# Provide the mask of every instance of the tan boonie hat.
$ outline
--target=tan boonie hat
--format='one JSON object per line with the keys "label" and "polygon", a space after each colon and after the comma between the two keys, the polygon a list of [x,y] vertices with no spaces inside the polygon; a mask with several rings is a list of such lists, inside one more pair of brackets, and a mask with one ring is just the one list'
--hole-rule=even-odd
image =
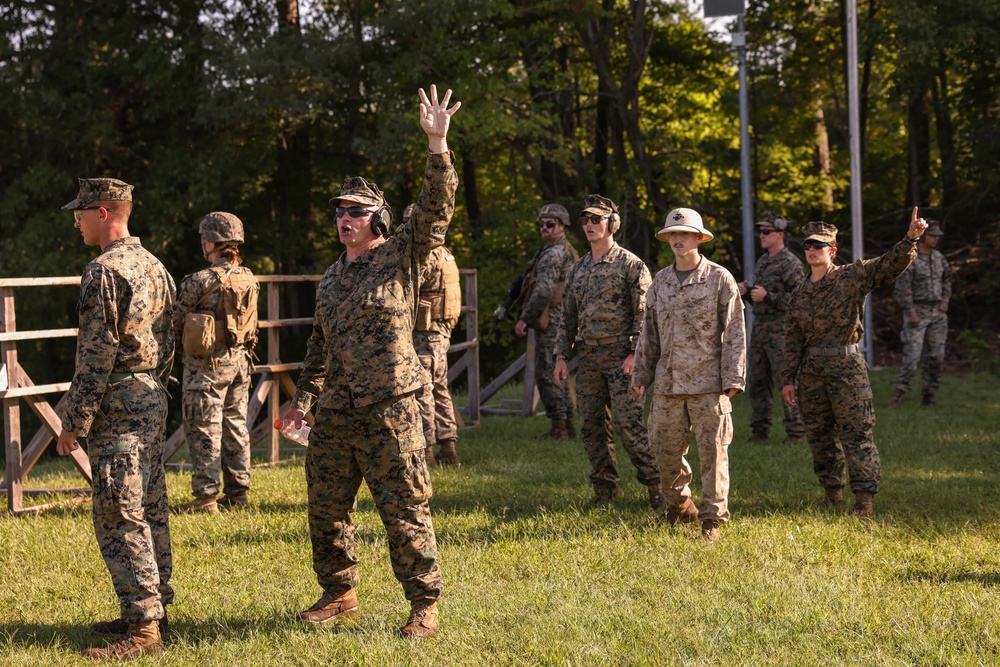
{"label": "tan boonie hat", "polygon": [[584,202],[584,207],[581,213],[592,213],[604,216],[609,216],[617,211],[615,204],[609,199],[596,194],[592,194],[585,197]]}
{"label": "tan boonie hat", "polygon": [[329,201],[330,205],[335,205],[343,200],[367,206],[382,206],[385,202],[384,196],[381,190],[373,183],[367,181],[361,177],[349,177],[343,181],[340,190],[340,194]]}
{"label": "tan boonie hat", "polygon": [[693,232],[701,235],[701,241],[713,240],[714,235],[704,227],[703,220],[699,213],[689,208],[678,208],[669,212],[665,218],[664,227],[655,234],[657,240],[667,241],[669,232]]}
{"label": "tan boonie hat", "polygon": [[84,206],[93,201],[132,201],[132,194],[133,186],[117,179],[111,178],[97,178],[89,179],[79,178],[79,189],[76,199],[63,206],[62,210],[73,210]]}
{"label": "tan boonie hat", "polygon": [[927,220],[928,228],[924,231],[925,235],[936,236],[940,237],[944,235],[940,222],[936,220]]}
{"label": "tan boonie hat", "polygon": [[827,243],[831,245],[836,245],[837,229],[833,224],[823,222],[813,221],[806,224],[803,229],[804,241],[817,241]]}

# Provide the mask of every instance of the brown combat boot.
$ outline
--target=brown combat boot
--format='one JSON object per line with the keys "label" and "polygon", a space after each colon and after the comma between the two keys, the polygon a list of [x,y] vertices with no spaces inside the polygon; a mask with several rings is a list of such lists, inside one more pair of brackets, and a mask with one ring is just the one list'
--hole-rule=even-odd
{"label": "brown combat boot", "polygon": [[933,394],[923,394],[922,399],[921,406],[937,406],[938,404]]}
{"label": "brown combat boot", "polygon": [[[120,617],[111,621],[102,621],[91,624],[88,628],[91,631],[98,634],[113,635],[124,635],[128,633],[129,629],[129,623]],[[169,634],[169,620],[165,609],[164,616],[158,622],[158,626],[161,640],[166,638]]]}
{"label": "brown combat boot", "polygon": [[902,390],[897,389],[892,399],[890,407],[893,408],[899,407],[902,403],[904,399],[906,392]]}
{"label": "brown combat boot", "polygon": [[438,463],[435,457],[432,446],[428,445],[425,449],[425,460],[428,468],[432,468],[436,467]]}
{"label": "brown combat boot", "polygon": [[844,504],[844,495],[842,487],[825,488],[825,495],[824,504],[830,506],[839,506]]}
{"label": "brown combat boot", "polygon": [[434,636],[438,629],[438,612],[436,600],[420,600],[411,602],[411,612],[407,624],[399,630],[403,636],[418,639],[428,639]]}
{"label": "brown combat boot", "polygon": [[179,513],[205,513],[215,515],[219,514],[218,501],[213,497],[200,497],[188,503],[183,504],[173,509],[173,511]]}
{"label": "brown combat boot", "polygon": [[591,502],[595,505],[601,505],[610,503],[619,500],[620,496],[620,491],[618,487],[605,485],[595,485],[594,490],[594,497]]}
{"label": "brown combat boot", "polygon": [[544,439],[554,439],[563,440],[570,438],[566,420],[562,419],[552,419],[550,430],[541,437]]}
{"label": "brown combat boot", "polygon": [[573,415],[569,415],[565,421],[566,430],[569,438],[572,439],[576,439],[577,433],[575,426],[575,419]]}
{"label": "brown combat boot", "polygon": [[670,506],[664,516],[664,520],[667,524],[672,525],[679,523],[692,523],[698,520],[698,510],[690,498],[687,498],[684,503],[678,506]]}
{"label": "brown combat boot", "polygon": [[647,486],[650,507],[656,510],[663,510],[665,506],[665,499],[661,491],[660,483],[652,484]]}
{"label": "brown combat boot", "polygon": [[134,659],[144,655],[150,655],[162,653],[164,649],[159,629],[159,622],[154,619],[137,623],[130,624],[126,636],[120,640],[103,648],[91,648],[83,651],[83,655],[93,660],[109,660]]}
{"label": "brown combat boot", "polygon": [[803,436],[797,435],[789,435],[784,438],[783,443],[785,445],[797,445],[801,444],[805,441]]}
{"label": "brown combat boot", "polygon": [[704,520],[701,525],[702,529],[701,536],[703,540],[709,543],[716,543],[721,537],[720,527],[720,522],[716,520]]}
{"label": "brown combat boot", "polygon": [[855,494],[855,504],[853,510],[854,515],[863,519],[869,519],[874,517],[873,500],[873,493],[858,491]]}
{"label": "brown combat boot", "polygon": [[315,625],[321,625],[332,622],[347,619],[354,620],[360,617],[360,610],[356,593],[353,588],[338,596],[334,596],[326,593],[309,609],[298,613],[296,617],[298,621]]}
{"label": "brown combat boot", "polygon": [[439,451],[437,457],[442,465],[459,465],[459,458],[456,449],[457,439],[452,438],[439,441]]}
{"label": "brown combat boot", "polygon": [[765,443],[769,441],[769,435],[764,433],[754,432],[751,436],[747,441],[749,443]]}
{"label": "brown combat boot", "polygon": [[225,507],[229,508],[236,507],[244,507],[248,506],[248,498],[247,491],[243,491],[231,494],[227,494],[218,499],[217,504],[220,507]]}

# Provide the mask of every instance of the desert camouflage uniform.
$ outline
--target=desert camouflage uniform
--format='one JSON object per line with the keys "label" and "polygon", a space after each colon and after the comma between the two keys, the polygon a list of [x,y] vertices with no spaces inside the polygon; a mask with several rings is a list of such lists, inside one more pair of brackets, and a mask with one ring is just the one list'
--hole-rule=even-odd
{"label": "desert camouflage uniform", "polygon": [[660,474],[649,444],[643,417],[644,398],[631,390],[631,378],[622,371],[622,363],[634,350],[643,320],[646,294],[651,281],[649,270],[638,257],[614,243],[597,263],[589,252],[573,264],[567,277],[561,318],[554,351],[555,355],[569,355],[575,341],[580,341],[576,391],[581,420],[581,433],[592,468],[590,478],[599,497],[617,488],[619,482],[614,441],[612,435],[612,421],[637,472],[639,482],[648,486],[660,484]]}
{"label": "desert camouflage uniform", "polygon": [[895,279],[909,266],[915,255],[915,241],[905,238],[880,257],[832,267],[827,275],[816,283],[809,280],[791,297],[786,322],[786,352],[782,386],[798,384],[798,399],[805,424],[816,472],[821,486],[828,489],[845,486],[845,457],[853,492],[877,493],[881,471],[879,454],[873,439],[874,413],[871,388],[865,359],[860,352],[821,357],[809,348],[833,349],[858,344],[863,336],[863,318],[865,298],[870,291]]}
{"label": "desert camouflage uniform", "polygon": [[[917,366],[921,364],[922,392],[925,397],[933,397],[938,390],[948,331],[948,317],[941,304],[951,300],[951,268],[943,254],[934,248],[929,253],[918,252],[915,260],[894,284],[894,295],[903,310],[903,326],[901,337],[904,344],[903,355],[895,385],[896,389],[905,392],[909,391]],[[915,314],[921,322],[915,327],[910,325],[908,318]]]}
{"label": "desert camouflage uniform", "polygon": [[169,584],[172,567],[165,474],[162,458],[167,407],[166,383],[172,364],[175,345],[169,317],[175,293],[173,280],[159,261],[141,245],[137,236],[113,240],[83,273],[78,307],[79,323],[75,373],[62,419],[62,428],[84,438],[93,474],[93,517],[97,540],[120,602],[122,619],[130,623],[163,618],[165,605],[172,603],[173,591]]}
{"label": "desert camouflage uniform", "polygon": [[[423,424],[423,433],[428,446],[441,440],[457,439],[457,427],[453,403],[448,384],[448,352],[453,325],[449,320],[432,318],[429,330],[423,331],[413,330],[413,344],[421,363],[431,378],[431,383],[423,387],[418,396]],[[441,263],[451,256],[450,250],[443,246],[432,250],[426,264],[420,269],[420,295],[444,292],[444,275]]]}
{"label": "desert camouflage uniform", "polygon": [[[202,357],[184,353],[183,404],[183,427],[193,467],[192,487],[195,498],[212,497],[218,495],[222,481],[226,495],[232,496],[248,491],[250,482],[250,439],[246,422],[251,374],[251,352],[245,345],[222,348],[210,356]],[[176,341],[182,341],[185,316],[191,311],[217,312],[222,291],[213,287],[219,282],[219,272],[251,272],[223,257],[208,268],[185,277],[180,286],[173,312],[173,325]]]}
{"label": "desert camouflage uniform", "polygon": [[[780,385],[785,353],[785,316],[790,296],[806,279],[806,272],[803,263],[785,247],[772,257],[768,252],[757,260],[753,280],[753,286],[762,286],[768,293],[763,301],[752,303],[754,318],[753,329],[748,352],[748,391],[752,410],[751,425],[753,433],[767,436],[771,430],[774,384]],[[781,400],[784,410],[784,421],[787,438],[801,438],[805,431],[801,416],[797,407],[788,406]]]}
{"label": "desert camouflage uniform", "polygon": [[365,479],[385,526],[394,572],[409,600],[435,600],[443,589],[428,501],[432,493],[416,394],[430,379],[414,350],[412,340],[418,267],[435,247],[443,245],[453,211],[457,183],[452,154],[428,154],[424,183],[412,219],[348,264],[345,254],[327,270],[317,289],[315,321],[292,406],[304,410],[318,404],[306,459],[309,500],[308,507],[314,566],[320,584],[329,595],[338,596],[358,584],[352,517],[357,489]]}
{"label": "desert camouflage uniform", "polygon": [[567,382],[561,390],[554,381],[554,348],[562,313],[562,299],[553,300],[558,284],[564,283],[570,268],[580,255],[564,236],[552,244],[546,244],[528,269],[534,276],[534,286],[523,307],[519,319],[531,325],[535,324],[548,307],[547,327],[541,329],[536,327],[535,377],[541,400],[544,406],[547,418],[556,420],[573,418]]}
{"label": "desert camouflage uniform", "polygon": [[661,486],[668,506],[677,507],[685,504],[691,496],[692,469],[686,459],[693,429],[700,458],[702,493],[698,506],[700,520],[728,521],[729,475],[728,447],[733,435],[730,398],[723,393],[731,388],[743,391],[745,384],[746,340],[743,307],[736,281],[727,269],[703,257],[682,286],[673,266],[660,271],[654,277],[646,302],[645,319],[637,348],[632,383],[635,387],[645,387],[654,394],[648,424],[650,445],[656,456],[663,482]]}

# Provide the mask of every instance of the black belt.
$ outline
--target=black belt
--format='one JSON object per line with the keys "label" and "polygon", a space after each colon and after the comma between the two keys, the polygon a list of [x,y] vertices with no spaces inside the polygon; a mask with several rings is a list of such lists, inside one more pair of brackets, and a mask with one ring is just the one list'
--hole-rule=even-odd
{"label": "black belt", "polygon": [[807,354],[810,356],[823,356],[828,357],[848,355],[859,352],[859,347],[856,343],[852,345],[837,347],[807,347]]}

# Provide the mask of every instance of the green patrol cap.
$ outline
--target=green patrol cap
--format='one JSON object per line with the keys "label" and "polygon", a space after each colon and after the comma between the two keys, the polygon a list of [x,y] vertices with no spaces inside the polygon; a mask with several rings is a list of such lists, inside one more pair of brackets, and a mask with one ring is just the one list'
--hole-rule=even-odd
{"label": "green patrol cap", "polygon": [[74,210],[80,208],[93,201],[132,201],[132,194],[133,186],[117,179],[111,178],[96,178],[88,179],[80,178],[77,198],[62,207],[63,210]]}
{"label": "green patrol cap", "polygon": [[343,200],[368,206],[381,206],[385,204],[384,195],[375,183],[368,181],[361,177],[349,177],[342,182],[339,195],[330,199],[330,205],[336,205]]}
{"label": "green patrol cap", "polygon": [[807,222],[803,229],[804,241],[814,240],[836,246],[837,228],[833,224],[817,221]]}
{"label": "green patrol cap", "polygon": [[582,213],[593,213],[605,216],[609,216],[613,213],[617,213],[617,208],[612,200],[596,194],[592,194],[585,197],[583,210]]}

